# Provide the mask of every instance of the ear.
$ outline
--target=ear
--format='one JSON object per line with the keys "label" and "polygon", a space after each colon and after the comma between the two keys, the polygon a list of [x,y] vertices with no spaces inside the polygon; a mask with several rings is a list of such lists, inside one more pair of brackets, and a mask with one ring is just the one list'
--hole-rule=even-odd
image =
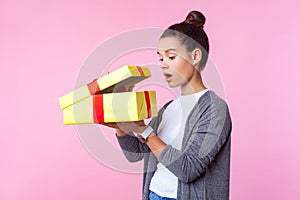
{"label": "ear", "polygon": [[202,56],[202,51],[198,48],[197,48],[193,50],[192,53],[192,64],[195,65],[200,63]]}

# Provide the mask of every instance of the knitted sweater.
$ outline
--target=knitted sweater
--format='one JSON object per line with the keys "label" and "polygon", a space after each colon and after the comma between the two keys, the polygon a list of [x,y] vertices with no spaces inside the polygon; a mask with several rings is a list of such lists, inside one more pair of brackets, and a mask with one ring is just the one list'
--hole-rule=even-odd
{"label": "knitted sweater", "polygon": [[[220,98],[213,91],[209,91],[202,95],[189,115],[186,123],[182,145],[182,150],[176,149],[168,144],[157,159],[147,145],[141,142],[132,134],[117,138],[125,156],[131,162],[135,162],[144,159],[143,188],[143,200],[149,200],[149,187],[151,179],[156,169],[157,162],[161,162],[165,166],[178,177],[177,200],[229,200],[230,157],[230,137],[232,125],[228,107],[225,101]],[[158,116],[152,119],[149,124],[152,128],[156,131],[161,121],[166,105],[158,111]]]}

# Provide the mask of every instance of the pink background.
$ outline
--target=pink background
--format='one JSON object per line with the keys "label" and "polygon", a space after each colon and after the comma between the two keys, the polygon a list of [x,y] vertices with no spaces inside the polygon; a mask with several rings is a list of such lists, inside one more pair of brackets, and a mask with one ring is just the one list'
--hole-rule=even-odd
{"label": "pink background", "polygon": [[58,105],[57,98],[63,95],[73,87],[81,65],[92,50],[103,41],[118,33],[137,28],[148,27],[159,27],[164,28],[173,23],[181,21],[191,9],[202,10],[208,19],[205,27],[210,38],[211,56],[222,78],[233,121],[232,143],[231,200],[276,199],[300,199],[299,183],[300,179],[300,149],[299,140],[300,98],[299,87],[300,63],[299,59],[300,33],[300,25],[299,1],[291,0],[261,1],[257,0],[233,1],[183,1],[179,3],[175,1],[152,1],[148,3],[134,0],[123,3],[112,0],[108,1],[32,1],[1,0],[0,5],[0,41],[1,107],[0,118],[1,122],[0,155],[0,200],[17,200],[42,199],[47,200],[78,199],[141,199],[142,174],[125,173],[110,168],[102,164],[89,154],[83,146],[74,126],[64,126],[62,122],[62,113]]}

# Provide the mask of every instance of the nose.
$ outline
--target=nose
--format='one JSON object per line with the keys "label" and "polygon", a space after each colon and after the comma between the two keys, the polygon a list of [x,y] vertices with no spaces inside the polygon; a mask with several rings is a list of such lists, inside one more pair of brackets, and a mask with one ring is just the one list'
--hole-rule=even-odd
{"label": "nose", "polygon": [[169,67],[164,60],[161,62],[161,69],[168,69]]}

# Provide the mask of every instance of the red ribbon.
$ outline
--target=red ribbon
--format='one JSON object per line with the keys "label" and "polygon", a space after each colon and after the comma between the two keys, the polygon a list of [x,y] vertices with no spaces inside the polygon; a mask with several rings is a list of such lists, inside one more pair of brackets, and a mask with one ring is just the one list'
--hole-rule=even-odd
{"label": "red ribbon", "polygon": [[144,91],[145,98],[147,109],[148,118],[152,117],[151,116],[151,106],[149,92],[148,91]]}
{"label": "red ribbon", "polygon": [[142,68],[143,67],[137,66],[137,68],[141,76],[145,76],[143,71]]}
{"label": "red ribbon", "polygon": [[100,89],[97,83],[97,80],[99,79],[94,79],[93,81],[87,84],[87,86],[91,95],[95,94],[101,91],[100,90]]}
{"label": "red ribbon", "polygon": [[[97,95],[93,95],[93,114],[94,122],[97,123],[103,123],[104,121],[104,111],[103,98],[103,94],[95,94]],[[150,96],[148,91],[144,91],[145,99],[147,110],[147,115],[149,119],[151,116],[151,107]]]}
{"label": "red ribbon", "polygon": [[104,116],[103,99],[103,94],[95,94],[97,95],[93,95],[93,114],[94,122],[96,123],[100,123],[104,122]]}

